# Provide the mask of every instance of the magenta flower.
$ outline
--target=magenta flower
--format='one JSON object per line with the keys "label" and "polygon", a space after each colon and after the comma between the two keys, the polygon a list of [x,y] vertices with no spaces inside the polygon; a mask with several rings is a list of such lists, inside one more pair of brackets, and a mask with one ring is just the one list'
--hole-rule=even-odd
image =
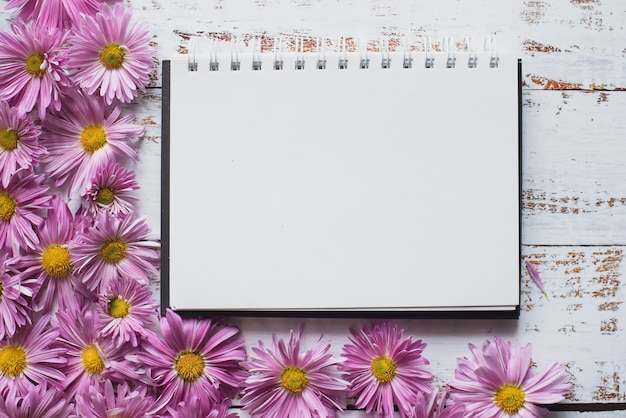
{"label": "magenta flower", "polygon": [[103,417],[143,418],[152,416],[151,411],[154,406],[154,399],[150,396],[146,394],[146,387],[142,385],[132,391],[126,383],[113,385],[112,381],[105,381],[102,388],[94,387],[90,387],[87,393],[76,395],[76,409],[79,416],[83,418],[105,418]]}
{"label": "magenta flower", "polygon": [[430,363],[421,354],[427,345],[420,340],[412,341],[412,337],[404,339],[402,331],[395,325],[392,329],[387,321],[379,325],[374,325],[358,330],[351,329],[350,344],[344,345],[342,355],[345,359],[342,368],[345,373],[344,377],[351,383],[349,396],[356,397],[356,407],[366,409],[367,414],[375,410],[378,417],[393,417],[394,405],[397,405],[402,417],[409,417],[418,392],[430,393],[432,376],[421,367]]}
{"label": "magenta flower", "polygon": [[132,10],[124,10],[122,5],[112,7],[102,7],[99,13],[94,16],[85,16],[71,40],[70,61],[75,71],[73,75],[75,81],[91,95],[97,93],[105,99],[106,103],[111,104],[116,99],[122,102],[131,102],[138,94],[137,90],[143,91],[150,80],[149,73],[153,66],[153,50],[150,44],[149,31],[145,25],[138,26],[132,19]]}
{"label": "magenta flower", "polygon": [[48,385],[62,390],[65,375],[58,369],[65,364],[64,349],[52,346],[58,333],[54,328],[49,327],[49,315],[44,315],[32,325],[28,324],[20,327],[14,336],[0,340],[0,393],[6,395],[10,390],[15,391],[17,395],[24,395],[30,392],[38,385]]}
{"label": "magenta flower", "polygon": [[62,30],[40,26],[18,20],[11,25],[12,32],[0,32],[0,91],[0,97],[11,105],[17,107],[20,113],[28,113],[37,105],[39,118],[43,120],[49,107],[57,111],[61,108],[61,97],[71,84],[65,70],[67,62],[65,43],[68,32]]}
{"label": "magenta flower", "polygon": [[340,378],[336,369],[339,361],[329,353],[330,344],[320,341],[310,349],[304,352],[300,352],[300,342],[303,332],[302,327],[297,335],[291,330],[288,344],[273,334],[273,349],[267,348],[261,340],[258,347],[253,347],[252,350],[256,356],[243,364],[251,374],[247,380],[242,399],[243,409],[250,412],[251,417],[316,418],[335,417],[337,409],[342,410],[340,396],[347,387],[347,383]]}
{"label": "magenta flower", "polygon": [[82,310],[61,311],[57,312],[54,324],[59,329],[59,336],[57,345],[66,351],[67,364],[62,368],[66,375],[66,392],[69,397],[88,394],[91,387],[95,387],[98,391],[102,391],[102,385],[107,380],[118,383],[122,383],[128,380],[146,381],[143,377],[143,372],[139,370],[137,364],[126,359],[125,356],[132,353],[128,345],[119,345],[111,339],[98,334],[98,316],[88,304]]}
{"label": "magenta flower", "polygon": [[60,196],[55,196],[43,225],[39,230],[40,242],[35,245],[35,249],[17,258],[14,266],[20,271],[22,276],[35,279],[39,285],[39,289],[33,298],[33,310],[38,311],[49,311],[55,303],[59,309],[78,309],[78,304],[77,294],[84,293],[81,283],[75,274],[74,266],[72,262],[68,245],[76,232],[74,217],[67,205]]}
{"label": "magenta flower", "polygon": [[154,325],[158,316],[158,304],[154,301],[152,292],[147,284],[143,284],[134,279],[120,278],[115,278],[110,283],[105,292],[100,295],[98,314],[99,318],[99,329],[103,337],[111,338],[118,346],[129,342],[134,348],[138,346],[141,338],[145,336],[147,327]]}
{"label": "magenta flower", "polygon": [[210,319],[202,320],[190,319],[184,320],[173,311],[168,310],[165,317],[160,318],[161,339],[155,335],[151,335],[143,345],[143,351],[138,354],[139,361],[148,366],[151,375],[159,387],[160,397],[157,401],[160,408],[174,407],[183,401],[189,400],[194,396],[201,399],[206,398],[213,404],[219,404],[226,398],[230,398],[236,395],[248,375],[239,363],[247,359],[243,341],[239,336],[239,330],[235,327],[218,324]]}
{"label": "magenta flower", "polygon": [[34,386],[26,393],[21,395],[10,389],[6,397],[0,397],[0,417],[13,418],[79,418],[74,413],[74,405],[70,403],[62,391],[53,387],[48,388],[45,383],[40,385]]}
{"label": "magenta flower", "polygon": [[459,403],[447,403],[447,397],[448,387],[440,391],[434,391],[429,394],[422,392],[417,392],[417,400],[410,418],[465,418],[465,408],[463,404]]}
{"label": "magenta flower", "polygon": [[129,145],[130,139],[140,136],[144,128],[133,123],[134,116],[130,114],[123,116],[121,106],[107,106],[97,97],[87,95],[80,91],[71,94],[64,103],[62,111],[57,115],[51,115],[43,126],[41,143],[47,147],[50,155],[50,160],[46,167],[46,172],[55,179],[55,186],[61,186],[69,179],[71,179],[69,191],[70,196],[76,193],[84,194],[99,170],[117,158],[125,157],[137,161],[137,151]]}
{"label": "magenta flower", "polygon": [[97,289],[100,294],[106,290],[111,280],[119,277],[136,279],[143,283],[147,283],[150,276],[156,274],[160,259],[158,250],[160,245],[151,234],[144,217],[137,218],[134,214],[121,219],[116,218],[107,213],[102,213],[96,219],[94,225],[90,228],[77,234],[74,240],[70,242],[69,248],[75,268],[89,290],[93,291]]}
{"label": "magenta flower", "polygon": [[536,374],[531,369],[531,344],[522,347],[519,342],[504,342],[500,337],[495,337],[493,342],[487,340],[481,348],[468,344],[474,359],[460,358],[455,373],[455,378],[450,384],[450,394],[453,401],[464,404],[469,417],[492,417],[496,418],[519,417],[526,418],[543,416],[549,411],[536,405],[560,402],[571,389],[571,385],[567,383],[569,376],[564,367],[555,362]]}
{"label": "magenta flower", "polygon": [[131,194],[135,190],[140,189],[138,183],[135,179],[135,173],[127,169],[118,163],[112,161],[103,165],[96,173],[93,179],[91,179],[91,185],[86,192],[86,198],[89,211],[95,215],[101,211],[107,211],[115,216],[121,217],[125,216],[134,211],[133,202],[139,200]]}
{"label": "magenta flower", "polygon": [[190,400],[181,402],[173,408],[168,406],[166,415],[161,415],[162,418],[239,418],[238,413],[228,412],[232,402],[227,399],[221,403],[213,406],[212,407],[206,399],[199,399],[194,396]]}
{"label": "magenta flower", "polygon": [[49,187],[42,184],[45,176],[39,175],[29,175],[22,171],[12,177],[7,187],[0,185],[0,250],[17,255],[20,249],[34,249],[39,242],[39,238],[36,230],[43,222],[43,218],[40,214],[41,211],[48,208],[48,203],[52,196],[47,193]]}
{"label": "magenta flower", "polygon": [[[10,0],[4,8],[9,9],[18,8],[18,17],[23,20],[34,20],[38,26],[65,28],[69,29],[80,21],[82,14],[89,15],[95,15],[103,1],[103,0],[48,0],[43,1],[39,0]],[[110,2],[122,0],[104,0]]]}
{"label": "magenta flower", "polygon": [[13,260],[7,260],[7,254],[0,255],[0,340],[14,335],[19,327],[31,322],[29,302],[30,298],[36,290],[33,281],[22,281],[18,271],[12,266]]}
{"label": "magenta flower", "polygon": [[40,133],[39,127],[34,124],[33,120],[30,116],[20,113],[17,108],[12,107],[6,102],[0,102],[0,172],[1,184],[5,187],[9,184],[11,177],[17,172],[21,170],[28,170],[31,174],[35,166],[39,164],[46,150],[38,144],[38,140]]}

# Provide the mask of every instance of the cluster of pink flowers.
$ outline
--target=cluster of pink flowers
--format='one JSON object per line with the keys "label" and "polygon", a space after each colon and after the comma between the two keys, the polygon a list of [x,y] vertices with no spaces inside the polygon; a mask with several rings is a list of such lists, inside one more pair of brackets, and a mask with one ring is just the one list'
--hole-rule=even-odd
{"label": "cluster of pink flowers", "polygon": [[234,418],[231,406],[235,398],[252,417],[332,417],[349,403],[377,417],[463,417],[541,416],[546,411],[537,405],[559,402],[570,389],[567,372],[556,362],[537,374],[532,369],[530,347],[495,339],[478,348],[470,344],[473,359],[459,359],[455,379],[439,391],[432,388],[422,341],[403,336],[403,331],[385,322],[351,331],[350,343],[344,345],[340,359],[330,353],[331,344],[320,339],[311,349],[301,349],[302,329],[285,341],[274,334],[271,348],[261,341],[247,353],[240,331],[223,320],[183,318],[171,310],[161,318],[149,284],[158,274],[160,251],[159,239],[150,232],[145,218],[135,212],[137,182],[130,166],[138,161],[137,147],[144,130],[125,109],[147,86],[154,56],[147,28],[135,22],[119,0],[10,0],[5,7],[16,12],[9,31],[0,32],[0,313],[0,417],[58,418],[79,417]]}

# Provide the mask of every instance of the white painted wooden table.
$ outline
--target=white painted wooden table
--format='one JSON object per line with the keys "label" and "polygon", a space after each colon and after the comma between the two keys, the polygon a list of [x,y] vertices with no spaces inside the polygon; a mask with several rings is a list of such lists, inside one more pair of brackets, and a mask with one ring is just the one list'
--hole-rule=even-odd
{"label": "white painted wooden table", "polygon": [[[185,51],[190,35],[227,41],[235,34],[240,40],[309,37],[378,39],[382,34],[396,40],[401,35],[411,36],[417,49],[422,48],[424,36],[430,36],[436,45],[445,35],[461,41],[466,35],[481,39],[495,32],[499,50],[517,51],[523,60],[523,256],[536,263],[550,298],[546,299],[523,270],[521,317],[517,320],[395,320],[409,334],[429,344],[424,354],[431,362],[429,369],[435,376],[435,386],[452,379],[457,357],[468,356],[467,342],[478,344],[496,335],[533,344],[533,359],[540,367],[553,359],[564,363],[572,376],[573,389],[563,407],[573,410],[624,408],[626,400],[626,336],[624,332],[626,291],[623,285],[626,236],[626,110],[626,3],[622,0],[421,0],[126,0],[135,11],[135,18],[148,22],[158,52],[154,63]],[[155,70],[151,87],[132,107],[147,131],[141,150],[142,162],[135,167],[142,186],[138,211],[147,215],[152,229],[158,232],[160,219],[160,70]],[[351,326],[360,326],[366,320],[294,319],[233,319],[249,345],[255,345],[259,338],[268,341],[273,331],[283,335],[305,322],[308,341],[316,340],[322,332],[339,353]],[[624,417],[625,411],[573,412],[552,411],[550,417]],[[208,128],[204,121],[197,126],[198,133],[206,133]],[[365,416],[359,412],[347,412],[341,416]]]}

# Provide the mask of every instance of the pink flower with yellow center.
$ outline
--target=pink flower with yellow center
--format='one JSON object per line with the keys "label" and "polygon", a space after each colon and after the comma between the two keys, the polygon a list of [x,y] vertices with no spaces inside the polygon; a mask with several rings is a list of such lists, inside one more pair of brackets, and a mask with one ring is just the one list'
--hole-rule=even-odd
{"label": "pink flower with yellow center", "polygon": [[114,7],[103,6],[95,16],[85,16],[72,37],[70,55],[71,64],[74,69],[73,78],[82,88],[86,89],[89,95],[100,94],[109,105],[115,101],[130,102],[138,95],[138,90],[143,91],[150,80],[149,75],[153,65],[153,50],[150,44],[150,36],[147,27],[133,22],[131,10],[125,10],[121,4]]}
{"label": "pink flower with yellow center", "polygon": [[66,48],[65,44],[68,32],[64,30],[38,25],[17,20],[11,26],[12,32],[0,32],[0,97],[11,105],[17,107],[20,113],[28,113],[36,107],[40,119],[44,119],[48,108],[58,111],[61,107],[61,98],[71,85],[70,80],[66,72],[67,65]]}

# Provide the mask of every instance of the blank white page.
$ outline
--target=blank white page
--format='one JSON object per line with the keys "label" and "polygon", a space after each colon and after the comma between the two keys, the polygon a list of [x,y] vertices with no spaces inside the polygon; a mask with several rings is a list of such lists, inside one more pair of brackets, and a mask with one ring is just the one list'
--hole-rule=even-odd
{"label": "blank white page", "polygon": [[162,232],[169,254],[168,286],[170,307],[179,310],[293,311],[311,310],[364,311],[374,310],[514,310],[519,304],[520,246],[518,60],[513,55],[500,54],[498,68],[489,68],[488,57],[480,56],[477,68],[469,68],[463,55],[458,56],[456,68],[446,68],[444,56],[436,55],[434,68],[425,68],[423,59],[415,55],[412,68],[403,68],[402,56],[391,54],[391,68],[381,68],[381,55],[370,54],[370,68],[360,69],[358,57],[350,56],[347,69],[339,69],[338,55],[328,55],[326,69],[316,69],[316,54],[305,54],[305,69],[295,70],[295,58],[286,54],[283,71],[273,69],[273,54],[264,54],[261,71],[253,71],[250,57],[241,56],[241,71],[231,71],[229,62],[220,62],[219,71],[209,71],[208,61],[199,61],[197,71],[189,71],[187,57],[171,60],[169,99],[169,142],[164,152],[169,158],[169,201],[163,204],[169,215],[169,230]]}

